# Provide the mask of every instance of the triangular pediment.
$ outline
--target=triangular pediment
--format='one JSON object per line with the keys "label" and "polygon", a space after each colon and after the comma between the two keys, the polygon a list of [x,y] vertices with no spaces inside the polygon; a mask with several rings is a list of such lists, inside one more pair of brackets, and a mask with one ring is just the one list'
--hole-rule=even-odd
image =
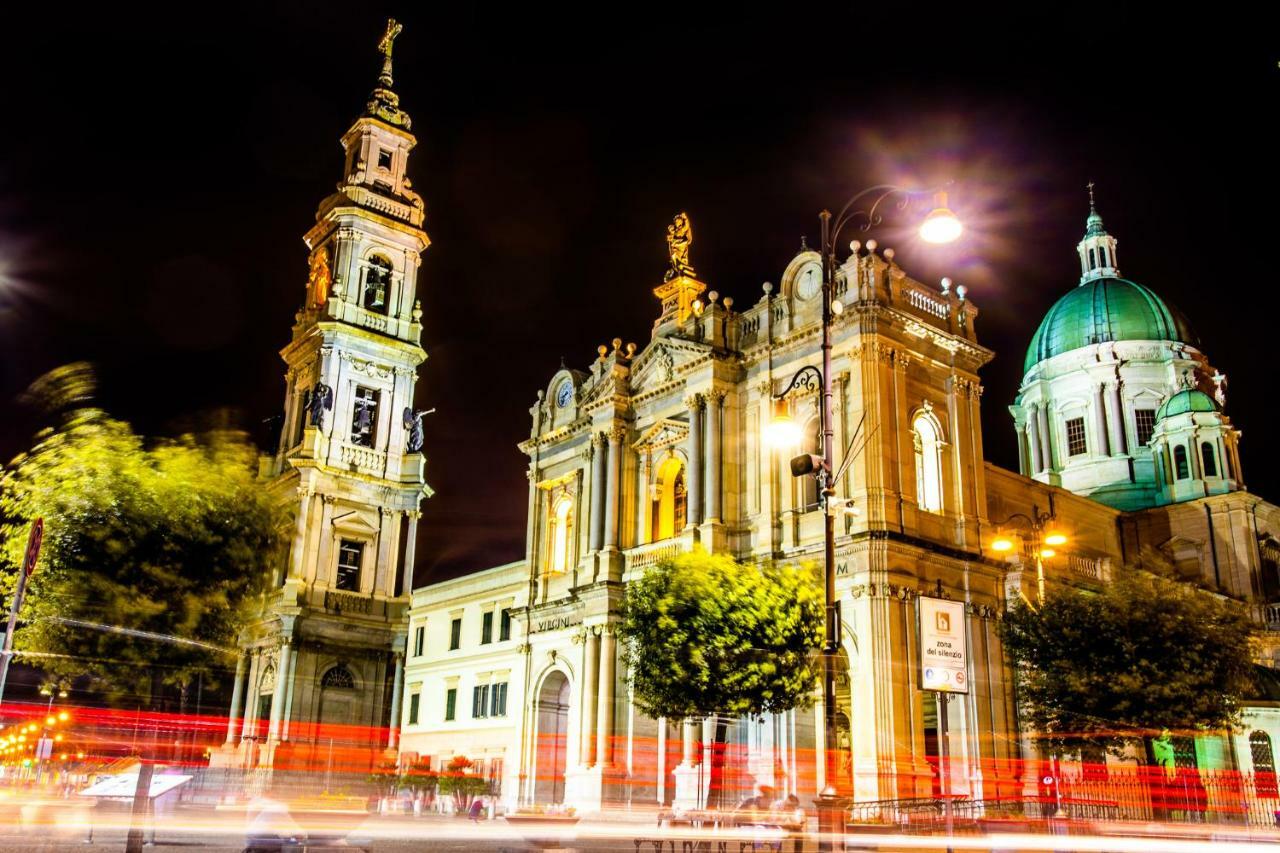
{"label": "triangular pediment", "polygon": [[688,422],[667,418],[659,421],[644,431],[633,445],[633,449],[653,451],[677,444],[683,441],[687,438],[689,427]]}
{"label": "triangular pediment", "polygon": [[631,384],[634,394],[678,379],[684,366],[705,357],[711,349],[706,345],[673,338],[661,338],[651,342],[633,362]]}
{"label": "triangular pediment", "polygon": [[332,521],[334,528],[348,533],[372,536],[378,533],[377,527],[368,522],[357,510],[335,517]]}

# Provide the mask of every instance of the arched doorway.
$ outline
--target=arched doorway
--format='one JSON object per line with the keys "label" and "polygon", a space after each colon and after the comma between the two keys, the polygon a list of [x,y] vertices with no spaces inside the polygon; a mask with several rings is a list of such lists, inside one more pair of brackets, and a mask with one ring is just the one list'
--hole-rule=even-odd
{"label": "arched doorway", "polygon": [[652,518],[651,541],[659,541],[676,536],[683,530],[687,522],[687,491],[683,462],[677,457],[672,455],[662,462],[657,471],[655,492],[652,509]]}
{"label": "arched doorway", "polygon": [[321,678],[319,717],[321,728],[318,734],[323,739],[332,739],[339,742],[351,739],[353,735],[352,723],[359,698],[354,677],[346,665],[338,664],[327,670]]}
{"label": "arched doorway", "polygon": [[544,804],[558,804],[563,802],[565,791],[565,774],[567,763],[569,684],[567,677],[559,671],[553,671],[546,676],[537,695],[535,773],[534,802]]}

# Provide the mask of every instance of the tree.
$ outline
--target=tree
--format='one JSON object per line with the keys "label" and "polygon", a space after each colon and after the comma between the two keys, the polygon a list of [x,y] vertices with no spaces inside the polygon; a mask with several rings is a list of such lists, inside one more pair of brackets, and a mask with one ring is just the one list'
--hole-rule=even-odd
{"label": "tree", "polygon": [[464,756],[459,755],[450,760],[444,772],[439,775],[437,782],[440,794],[454,797],[456,813],[461,814],[467,812],[473,797],[489,793],[489,786],[485,778],[469,773],[475,763]]}
{"label": "tree", "polygon": [[1029,725],[1069,749],[1092,742],[1118,753],[1128,744],[1169,731],[1178,732],[1229,727],[1237,721],[1241,699],[1252,685],[1251,624],[1245,609],[1240,603],[1176,580],[1157,561],[1146,560],[1147,569],[1123,568],[1099,591],[1062,587],[1051,588],[1040,608],[1020,601],[1008,614],[1001,627],[1006,651],[1016,666],[1022,715]]}
{"label": "tree", "polygon": [[814,571],[807,567],[741,563],[726,555],[712,555],[700,549],[661,562],[627,587],[618,630],[636,706],[650,716],[674,719],[716,717],[711,780],[713,795],[719,800],[728,717],[757,716],[811,705],[822,661],[815,653],[822,641],[822,587]]}
{"label": "tree", "polygon": [[30,583],[14,646],[55,677],[89,676],[108,697],[155,696],[161,685],[177,686],[184,696],[198,674],[212,687],[230,659],[228,655],[269,566],[280,560],[287,520],[284,508],[255,477],[256,451],[240,434],[220,430],[148,442],[92,404],[93,377],[86,365],[72,365],[49,374],[33,386],[31,395],[44,404],[56,423],[37,434],[32,450],[17,457],[0,475],[0,555],[10,589],[31,520],[43,516],[46,532],[39,566]]}

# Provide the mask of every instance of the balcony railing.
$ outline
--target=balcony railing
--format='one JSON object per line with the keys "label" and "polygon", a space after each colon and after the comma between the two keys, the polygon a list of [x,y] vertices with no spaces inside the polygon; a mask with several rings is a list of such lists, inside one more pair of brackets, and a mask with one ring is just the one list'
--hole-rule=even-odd
{"label": "balcony railing", "polygon": [[642,569],[656,564],[665,559],[671,558],[688,550],[687,545],[683,538],[672,538],[632,548],[626,554],[627,568],[631,570]]}
{"label": "balcony railing", "polygon": [[374,615],[375,602],[372,598],[353,593],[329,590],[325,592],[324,606],[326,610],[342,613],[362,615]]}
{"label": "balcony railing", "polygon": [[344,443],[340,449],[340,457],[342,464],[354,468],[363,473],[380,475],[386,470],[386,453],[372,448]]}

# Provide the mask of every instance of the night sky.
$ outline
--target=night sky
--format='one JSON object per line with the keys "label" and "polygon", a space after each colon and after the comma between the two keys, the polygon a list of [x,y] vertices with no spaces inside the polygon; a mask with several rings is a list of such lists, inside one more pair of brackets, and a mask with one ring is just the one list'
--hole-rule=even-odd
{"label": "night sky", "polygon": [[304,292],[307,254],[300,238],[341,173],[339,137],[359,114],[380,66],[374,48],[389,12],[406,25],[396,45],[396,85],[419,140],[409,171],[427,204],[428,248],[419,280],[428,355],[416,403],[427,409],[428,481],[437,493],[425,506],[417,579],[421,583],[523,556],[527,486],[517,442],[529,435],[529,408],[561,361],[583,369],[612,337],[645,344],[659,307],[650,292],[665,270],[665,225],[683,209],[694,223],[693,261],[703,280],[744,307],[755,302],[807,237],[816,245],[818,212],[877,182],[924,186],[954,179],[951,202],[970,227],[962,243],[939,251],[911,238],[913,210],[897,212],[873,235],[916,278],[932,283],[949,274],[979,307],[978,338],[999,354],[983,375],[987,458],[1016,467],[1009,412],[1027,343],[1042,313],[1079,278],[1074,246],[1083,233],[1090,179],[1125,276],[1148,285],[1189,315],[1212,362],[1229,375],[1228,414],[1243,431],[1242,460],[1251,490],[1280,501],[1280,454],[1268,452],[1279,304],[1273,258],[1279,184],[1274,129],[1280,86],[1275,22],[1235,16],[1225,4],[1175,26],[1125,4],[938,14],[917,3],[873,15],[854,4],[688,12],[685,6],[639,4],[575,13],[539,3],[510,11],[487,5],[256,5],[169,6],[154,15],[102,4],[83,11],[37,4],[7,16],[0,64],[0,457],[28,446],[32,420],[15,398],[43,370],[85,358],[100,368],[104,405],[148,433],[174,432],[228,408],[248,428],[281,410],[284,383],[279,355]]}

